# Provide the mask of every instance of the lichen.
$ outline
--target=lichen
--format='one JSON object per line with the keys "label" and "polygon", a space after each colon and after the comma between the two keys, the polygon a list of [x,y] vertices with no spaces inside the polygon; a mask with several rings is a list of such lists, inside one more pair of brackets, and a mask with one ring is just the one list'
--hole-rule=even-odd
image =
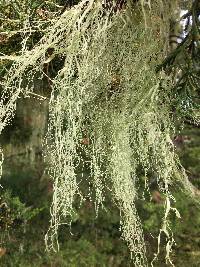
{"label": "lichen", "polygon": [[[150,173],[154,173],[159,187],[165,198],[165,213],[158,241],[163,233],[169,240],[166,247],[166,260],[171,261],[169,255],[173,243],[173,239],[168,222],[169,214],[174,211],[179,214],[173,206],[175,200],[170,192],[170,187],[175,181],[177,176],[181,176],[181,169],[170,137],[174,129],[170,108],[170,101],[171,89],[170,78],[163,73],[156,73],[155,66],[162,58],[161,50],[165,47],[165,19],[159,19],[160,11],[164,4],[160,1],[156,1],[147,5],[143,1],[134,7],[127,3],[127,8],[115,12],[111,9],[105,9],[101,1],[84,1],[64,13],[48,29],[45,35],[32,50],[24,50],[15,60],[4,81],[4,90],[1,102],[1,128],[4,128],[13,115],[16,107],[16,101],[21,94],[28,94],[34,90],[32,82],[35,74],[43,74],[43,64],[50,61],[56,55],[64,57],[65,63],[55,78],[51,79],[52,91],[49,103],[49,120],[48,129],[44,144],[44,154],[49,167],[49,174],[53,181],[53,198],[52,202],[50,227],[45,239],[48,249],[54,249],[59,246],[57,237],[59,226],[66,223],[70,223],[70,217],[74,212],[74,201],[77,195],[84,201],[84,194],[81,190],[77,177],[77,169],[80,164],[86,164],[83,154],[79,150],[85,150],[90,167],[90,175],[87,182],[93,185],[95,196],[94,200],[97,214],[105,199],[105,187],[111,191],[113,200],[119,208],[121,217],[120,226],[122,236],[129,246],[135,266],[140,267],[147,266],[146,252],[141,221],[138,215],[136,206],[137,192],[136,182],[139,178],[138,169],[144,170],[147,188]],[[45,58],[49,48],[54,52],[50,59]],[[188,184],[187,177],[183,175],[183,184]]]}

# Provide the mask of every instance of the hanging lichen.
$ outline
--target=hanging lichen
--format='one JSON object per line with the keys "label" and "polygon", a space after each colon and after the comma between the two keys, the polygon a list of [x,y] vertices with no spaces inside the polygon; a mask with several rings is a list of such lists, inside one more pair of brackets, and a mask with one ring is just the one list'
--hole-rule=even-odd
{"label": "hanging lichen", "polygon": [[[171,88],[170,79],[164,73],[156,74],[155,65],[162,59],[162,55],[166,52],[165,37],[167,17],[161,18],[160,14],[165,8],[165,4],[161,1],[146,2],[142,1],[136,5],[129,1],[117,10],[114,2],[109,8],[101,1],[83,0],[79,4],[66,11],[47,29],[46,33],[39,43],[30,51],[25,50],[16,58],[4,80],[0,109],[1,128],[2,130],[13,116],[16,106],[16,101],[22,93],[26,95],[34,91],[33,76],[42,77],[44,63],[50,62],[55,56],[62,56],[65,60],[56,77],[51,79],[52,91],[49,103],[49,125],[44,147],[46,160],[49,165],[49,173],[53,181],[53,196],[50,227],[45,240],[48,248],[56,249],[58,228],[61,224],[70,223],[70,218],[74,213],[74,201],[77,195],[84,199],[84,195],[81,191],[77,177],[77,167],[86,165],[84,155],[80,151],[84,150],[90,165],[90,175],[86,182],[93,185],[95,197],[94,201],[97,213],[103,204],[105,197],[105,186],[111,190],[114,203],[119,207],[121,219],[120,223],[122,236],[129,246],[135,266],[140,267],[147,266],[146,252],[142,226],[136,208],[137,190],[136,183],[139,178],[138,169],[144,171],[147,187],[150,173],[154,173],[160,190],[165,196],[165,213],[159,237],[164,234],[168,240],[166,247],[166,260],[171,262],[169,256],[173,242],[168,220],[170,212],[179,213],[173,206],[174,199],[170,192],[170,187],[175,181],[177,177],[182,177],[182,185],[192,191],[186,176],[181,174],[181,168],[177,158],[174,153],[174,148],[170,137],[173,132],[173,124],[170,112],[170,102]],[[52,52],[51,57],[46,58],[50,48]]]}

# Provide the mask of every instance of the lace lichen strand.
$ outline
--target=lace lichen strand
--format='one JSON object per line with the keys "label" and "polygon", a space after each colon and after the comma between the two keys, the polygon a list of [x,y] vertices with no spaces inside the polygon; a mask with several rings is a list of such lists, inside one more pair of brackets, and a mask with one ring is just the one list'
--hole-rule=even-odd
{"label": "lace lichen strand", "polygon": [[122,236],[127,243],[131,252],[136,266],[141,267],[147,266],[146,251],[142,228],[140,220],[137,214],[137,211],[135,205],[136,192],[135,181],[136,177],[135,176],[135,165],[133,161],[133,154],[130,145],[129,123],[127,123],[127,117],[123,112],[120,114],[113,114],[112,119],[111,130],[112,128],[111,137],[111,154],[110,158],[111,176],[113,197],[115,198],[118,206],[120,210],[121,218],[121,226]]}
{"label": "lace lichen strand", "polygon": [[[65,62],[58,72],[56,77],[52,79],[52,91],[49,103],[49,117],[48,130],[45,140],[44,151],[45,159],[49,169],[49,174],[53,182],[53,197],[52,201],[50,227],[45,239],[47,247],[56,250],[58,246],[58,234],[59,226],[66,223],[70,225],[75,212],[74,201],[78,198],[84,199],[84,193],[81,188],[77,173],[80,165],[84,165],[86,153],[89,162],[90,170],[86,183],[93,185],[96,213],[99,208],[103,207],[107,189],[111,190],[113,202],[117,204],[121,215],[120,223],[122,236],[129,246],[135,267],[147,267],[146,251],[141,222],[138,216],[135,201],[137,197],[136,180],[140,179],[137,169],[145,172],[147,177],[150,173],[154,173],[160,190],[170,205],[166,205],[162,231],[169,240],[167,244],[167,261],[173,240],[168,224],[169,213],[174,212],[174,201],[169,189],[169,185],[174,183],[177,173],[181,176],[170,135],[173,131],[173,122],[170,116],[170,86],[169,79],[164,73],[156,74],[155,66],[162,57],[160,53],[165,42],[163,36],[157,34],[158,30],[166,31],[166,26],[158,17],[161,1],[151,1],[151,10],[146,9],[145,1],[141,1],[143,8],[143,13],[140,4],[134,7],[130,5],[118,12],[105,11],[102,1],[91,1],[83,0],[79,4],[66,11],[46,30],[46,34],[31,51],[25,51],[12,65],[2,85],[4,89],[0,105],[0,123],[2,130],[12,117],[16,108],[16,102],[21,93],[33,92],[34,88],[33,76],[39,73],[43,75],[43,64],[48,60],[45,55],[50,47],[55,55],[65,57]],[[142,13],[145,14],[146,28],[144,24]],[[130,12],[129,7],[134,8],[136,12]],[[184,185],[189,183],[185,175]],[[151,27],[147,26],[150,20]],[[87,133],[85,138],[85,128]]]}

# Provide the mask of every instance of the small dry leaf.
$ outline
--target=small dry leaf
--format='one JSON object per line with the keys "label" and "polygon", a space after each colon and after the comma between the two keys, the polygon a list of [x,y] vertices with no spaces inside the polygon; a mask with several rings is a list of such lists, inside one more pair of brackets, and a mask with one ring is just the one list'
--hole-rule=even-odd
{"label": "small dry leaf", "polygon": [[7,250],[5,249],[7,248],[0,247],[0,257],[1,257],[5,255]]}
{"label": "small dry leaf", "polygon": [[42,19],[46,20],[44,19],[47,19],[47,11],[41,8],[39,10],[38,8],[36,12]]}
{"label": "small dry leaf", "polygon": [[158,204],[162,203],[163,201],[163,199],[160,193],[161,192],[155,191],[152,193],[152,198],[153,202],[157,203]]}
{"label": "small dry leaf", "polygon": [[3,33],[0,33],[0,44],[6,43],[8,40],[9,39],[7,34]]}
{"label": "small dry leaf", "polygon": [[87,138],[83,138],[81,143],[85,145],[89,145],[89,138],[85,137]]}

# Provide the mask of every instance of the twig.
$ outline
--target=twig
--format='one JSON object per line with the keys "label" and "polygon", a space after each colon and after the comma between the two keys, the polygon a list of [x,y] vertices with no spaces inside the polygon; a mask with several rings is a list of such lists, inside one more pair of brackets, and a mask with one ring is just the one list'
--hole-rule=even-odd
{"label": "twig", "polygon": [[42,99],[40,100],[45,100],[48,98],[41,95],[28,91],[27,93],[30,95],[34,95],[32,96]]}

